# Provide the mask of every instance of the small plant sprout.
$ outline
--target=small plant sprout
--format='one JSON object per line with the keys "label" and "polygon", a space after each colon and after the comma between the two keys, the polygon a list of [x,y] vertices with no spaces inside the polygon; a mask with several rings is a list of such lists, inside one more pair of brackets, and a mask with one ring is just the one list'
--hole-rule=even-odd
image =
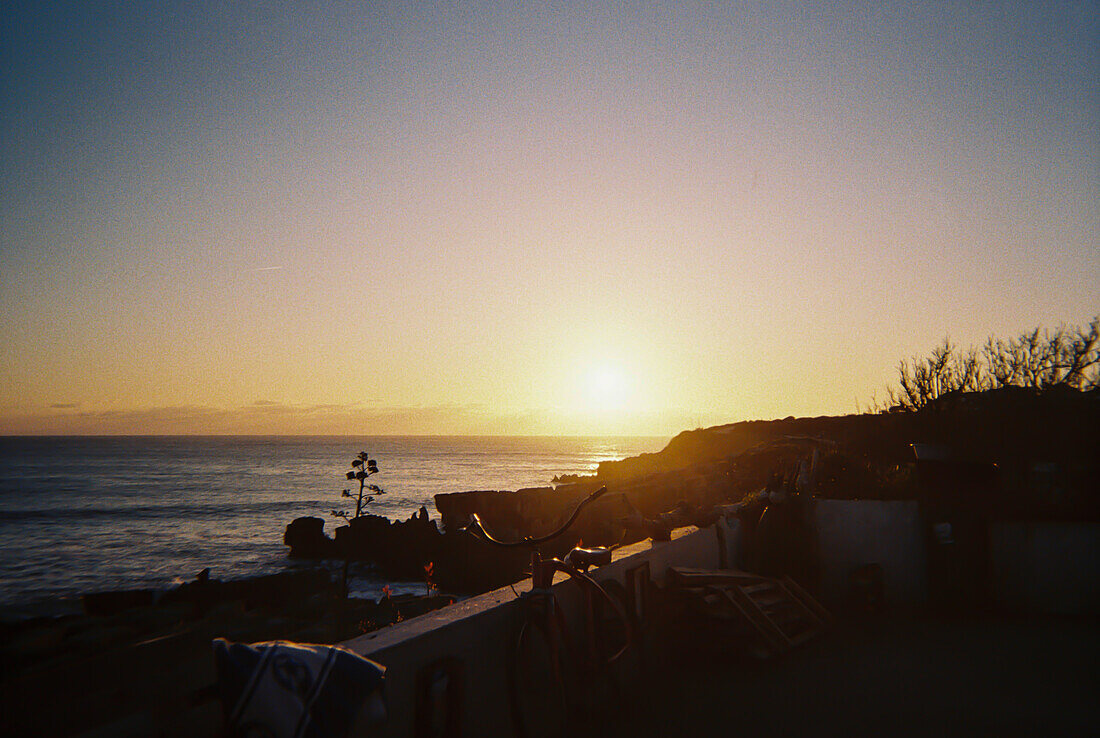
{"label": "small plant sprout", "polygon": [[438,588],[433,579],[434,569],[433,562],[428,561],[424,566],[426,593],[427,596],[431,596],[432,592]]}
{"label": "small plant sprout", "polygon": [[332,515],[343,518],[349,522],[362,516],[364,507],[375,500],[375,495],[384,494],[384,490],[374,484],[367,484],[367,479],[379,471],[376,460],[369,458],[369,454],[363,450],[351,462],[352,469],[346,472],[346,479],[359,482],[359,489],[357,495],[347,488],[342,491],[342,497],[356,499],[356,506],[354,515],[350,514],[345,510],[332,510]]}

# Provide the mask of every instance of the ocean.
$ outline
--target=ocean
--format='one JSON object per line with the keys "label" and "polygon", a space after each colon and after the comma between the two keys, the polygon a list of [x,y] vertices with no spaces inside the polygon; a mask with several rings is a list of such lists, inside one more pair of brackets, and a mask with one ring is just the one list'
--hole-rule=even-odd
{"label": "ocean", "polygon": [[[593,473],[599,462],[660,450],[667,438],[488,437],[0,437],[0,613],[7,616],[70,611],[79,606],[79,593],[119,588],[170,588],[209,567],[213,578],[232,579],[316,565],[290,561],[281,539],[286,525],[296,517],[311,515],[325,518],[329,535],[343,522],[330,514],[334,510],[354,511],[354,502],[341,497],[341,490],[354,486],[344,476],[357,452],[368,451],[381,471],[370,479],[384,490],[368,511],[394,519],[406,519],[424,505],[436,520],[435,493],[547,486],[555,475]],[[395,592],[423,588],[421,583],[384,582],[365,567],[357,567],[352,589],[357,596],[374,596],[388,583]]]}

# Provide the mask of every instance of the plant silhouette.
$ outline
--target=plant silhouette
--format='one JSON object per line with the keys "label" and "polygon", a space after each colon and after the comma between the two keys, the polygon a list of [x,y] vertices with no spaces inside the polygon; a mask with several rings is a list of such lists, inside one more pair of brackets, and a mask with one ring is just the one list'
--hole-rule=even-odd
{"label": "plant silhouette", "polygon": [[1035,390],[1063,387],[1084,391],[1100,388],[1100,316],[1096,316],[1086,327],[1060,326],[1052,332],[1037,328],[1007,340],[989,337],[981,350],[973,348],[963,352],[947,338],[925,358],[917,357],[899,362],[897,387],[887,387],[888,398],[885,405],[871,408],[882,411],[915,411],[948,394],[983,391],[1005,387],[1019,387]]}
{"label": "plant silhouette", "polygon": [[351,462],[352,469],[346,472],[346,480],[357,480],[360,484],[357,496],[348,489],[342,490],[342,496],[348,498],[356,497],[356,506],[354,515],[350,514],[345,510],[332,510],[332,515],[343,518],[349,522],[362,516],[365,506],[374,501],[376,495],[385,494],[384,490],[375,484],[367,484],[367,479],[379,472],[376,460],[370,458],[366,451],[362,451]]}

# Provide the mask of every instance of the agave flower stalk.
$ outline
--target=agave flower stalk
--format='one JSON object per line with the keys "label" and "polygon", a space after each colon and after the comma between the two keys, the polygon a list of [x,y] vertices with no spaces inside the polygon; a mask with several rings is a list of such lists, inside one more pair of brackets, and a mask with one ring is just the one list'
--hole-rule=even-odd
{"label": "agave flower stalk", "polygon": [[[361,517],[364,506],[375,500],[374,494],[383,494],[384,490],[374,484],[367,484],[367,479],[379,471],[376,460],[370,458],[368,453],[364,451],[359,453],[351,463],[352,469],[346,472],[346,480],[358,480],[360,485],[356,501],[356,507],[354,516],[349,518],[346,512],[333,512],[338,516],[349,520]],[[346,497],[352,497],[351,491],[345,489],[342,494]]]}

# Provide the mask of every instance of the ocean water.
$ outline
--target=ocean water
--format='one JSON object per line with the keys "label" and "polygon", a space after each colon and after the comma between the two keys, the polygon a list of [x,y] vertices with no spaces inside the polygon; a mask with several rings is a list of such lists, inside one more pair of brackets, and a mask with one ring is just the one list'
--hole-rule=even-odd
{"label": "ocean water", "polygon": [[[354,486],[344,476],[357,452],[365,450],[378,461],[380,472],[370,479],[385,490],[368,511],[395,519],[406,519],[423,505],[437,519],[432,497],[437,493],[484,489],[510,489],[548,485],[555,475],[594,472],[597,463],[661,449],[667,438],[423,437],[0,437],[0,610],[9,613],[42,611],[75,606],[80,592],[133,587],[165,588],[193,578],[207,566],[214,578],[231,579],[313,565],[289,561],[281,538],[287,522],[305,514],[326,518],[328,534],[343,522],[330,514],[333,509],[354,510],[354,502],[341,497],[341,490]],[[385,583],[361,566],[354,587],[361,596],[372,596]],[[396,592],[419,584],[393,583]]]}

